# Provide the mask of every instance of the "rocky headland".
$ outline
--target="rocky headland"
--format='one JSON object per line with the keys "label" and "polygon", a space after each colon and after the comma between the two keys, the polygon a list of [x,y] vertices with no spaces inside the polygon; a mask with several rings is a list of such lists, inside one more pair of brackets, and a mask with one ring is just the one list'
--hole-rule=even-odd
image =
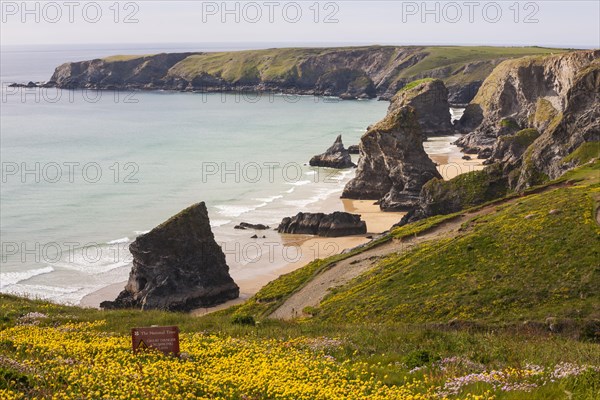
{"label": "rocky headland", "polygon": [[127,308],[140,308],[144,310],[154,309],[180,311],[189,311],[196,308],[216,305],[239,297],[239,289],[230,276],[224,253],[215,240],[210,225],[206,205],[202,202],[189,207],[147,233],[137,237],[129,248],[133,258],[133,266],[125,288],[114,301],[105,301],[99,305],[104,309]]}
{"label": "rocky headland", "polygon": [[58,66],[50,79],[44,86],[71,89],[152,90],[156,89],[186,91],[220,92],[233,91],[266,92],[335,96],[345,99],[368,98],[378,97],[389,100],[405,85],[418,79],[434,78],[443,80],[449,90],[448,97],[451,104],[465,104],[471,101],[485,77],[503,60],[530,54],[545,54],[556,50],[537,48],[451,47],[404,46],[366,46],[362,47],[273,49],[214,53],[196,52],[136,56],[115,56],[99,59],[66,63]]}

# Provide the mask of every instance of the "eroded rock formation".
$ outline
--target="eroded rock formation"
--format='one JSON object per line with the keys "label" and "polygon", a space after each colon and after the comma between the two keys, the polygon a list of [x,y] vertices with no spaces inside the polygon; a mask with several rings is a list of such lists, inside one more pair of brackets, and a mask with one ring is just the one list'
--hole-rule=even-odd
{"label": "eroded rock formation", "polygon": [[341,169],[355,167],[355,165],[352,161],[349,151],[345,149],[342,140],[342,136],[338,135],[332,146],[327,149],[325,153],[313,156],[309,161],[309,165],[313,166],[333,168]]}
{"label": "eroded rock formation", "polygon": [[459,129],[469,133],[458,140],[457,144],[470,152],[477,152],[482,156],[491,157],[487,164],[500,163],[511,187],[520,189],[556,178],[574,165],[563,160],[585,143],[600,141],[600,50],[580,51],[557,55],[530,57],[506,61],[499,65],[485,81],[458,124]]}
{"label": "eroded rock formation", "polygon": [[132,308],[188,311],[195,308],[215,305],[239,297],[239,289],[230,276],[224,253],[215,240],[211,230],[206,205],[202,202],[189,207],[147,233],[139,236],[129,247],[133,258],[133,266],[125,288],[114,301],[106,301],[101,304],[101,308]]}
{"label": "eroded rock formation", "polygon": [[416,111],[412,106],[404,104],[408,96],[395,96],[389,108],[388,113],[384,119],[373,126],[362,136],[360,143],[360,158],[355,178],[348,182],[342,194],[342,198],[378,200],[381,209],[390,211],[395,210],[409,210],[417,204],[422,186],[432,178],[441,178],[434,163],[427,155],[423,147],[423,136]]}
{"label": "eroded rock formation", "polygon": [[451,121],[450,106],[448,100],[448,91],[443,82],[438,79],[424,79],[409,84],[395,95],[390,106],[389,113],[395,108],[400,108],[406,106],[412,106],[416,111],[418,120],[424,138],[431,136],[447,135],[455,133],[453,125]]}
{"label": "eroded rock formation", "polygon": [[361,216],[344,212],[335,212],[331,214],[317,213],[304,213],[300,212],[296,216],[284,218],[278,228],[278,233],[303,234],[308,234],[329,237],[336,237],[361,234],[365,234],[367,231],[366,222],[361,220]]}

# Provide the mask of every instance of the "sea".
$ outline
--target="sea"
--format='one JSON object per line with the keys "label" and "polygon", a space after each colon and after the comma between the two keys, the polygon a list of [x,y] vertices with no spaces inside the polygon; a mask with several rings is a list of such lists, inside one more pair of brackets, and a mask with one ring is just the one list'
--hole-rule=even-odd
{"label": "sea", "polygon": [[[123,54],[148,54],[162,52],[240,50],[236,45],[114,45],[1,47],[0,155],[2,170],[0,197],[0,233],[1,239],[0,292],[50,300],[65,304],[78,304],[85,295],[126,280],[131,267],[130,242],[193,203],[206,202],[214,236],[224,250],[234,280],[270,273],[276,263],[291,261],[280,254],[265,264],[265,247],[278,254],[281,237],[271,229],[257,233],[274,244],[257,246],[248,237],[255,232],[233,229],[238,222],[261,223],[275,228],[282,219],[302,211],[331,211],[345,184],[355,175],[352,169],[338,171],[307,166],[311,156],[324,152],[340,133],[346,146],[357,143],[368,126],[384,117],[389,103],[375,100],[345,101],[334,98],[278,94],[216,93],[212,94],[159,91],[106,91],[8,88],[9,83],[46,82],[60,63]],[[425,142],[429,154],[443,154],[452,151],[449,139]],[[462,110],[452,109],[453,117],[459,117]]]}

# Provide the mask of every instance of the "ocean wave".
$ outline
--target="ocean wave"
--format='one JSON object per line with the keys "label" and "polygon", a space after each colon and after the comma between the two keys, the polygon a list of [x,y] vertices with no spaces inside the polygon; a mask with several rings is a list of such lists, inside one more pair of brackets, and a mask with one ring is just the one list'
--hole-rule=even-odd
{"label": "ocean wave", "polygon": [[4,288],[11,285],[14,285],[22,281],[24,281],[36,276],[53,272],[55,268],[48,266],[43,268],[14,272],[6,272],[0,273],[0,289]]}
{"label": "ocean wave", "polygon": [[215,227],[217,227],[225,225],[233,221],[229,220],[222,220],[216,219],[210,221],[210,226],[214,228]]}
{"label": "ocean wave", "polygon": [[217,205],[214,207],[218,210],[218,214],[228,217],[238,217],[243,214],[247,213],[256,209],[257,206],[233,205]]}
{"label": "ocean wave", "polygon": [[294,192],[295,190],[295,188],[293,187],[289,189],[284,192],[289,194]]}
{"label": "ocean wave", "polygon": [[83,254],[69,254],[70,261],[64,261],[53,264],[54,268],[58,268],[86,273],[92,275],[102,274],[115,269],[124,267],[130,264],[132,261],[125,259],[114,260],[119,255],[121,258],[130,257],[129,253],[125,254],[118,254],[106,248],[106,255],[102,254],[102,257],[97,260],[95,259],[96,255],[83,256]]}
{"label": "ocean wave", "polygon": [[336,181],[342,181],[347,177],[355,172],[353,169],[346,169],[348,170],[343,170],[339,171],[336,175],[331,175],[333,176],[328,177],[328,179]]}
{"label": "ocean wave", "polygon": [[2,292],[32,299],[48,300],[64,304],[78,305],[83,297],[104,287],[104,285],[84,286],[73,286],[67,287],[43,285],[35,285],[17,284]]}
{"label": "ocean wave", "polygon": [[150,233],[150,230],[146,230],[142,231],[136,230],[137,231],[133,231],[136,235],[137,236],[148,233],[149,231]]}
{"label": "ocean wave", "polygon": [[286,184],[294,186],[303,186],[311,183],[311,181],[309,180],[300,180],[302,181],[290,182],[286,182]]}
{"label": "ocean wave", "polygon": [[310,205],[324,200],[341,191],[341,188],[326,189],[322,188],[315,194],[313,196],[301,199],[289,200],[285,200],[284,204],[292,206],[299,208],[304,208]]}
{"label": "ocean wave", "polygon": [[264,198],[254,198],[253,200],[259,201],[263,203],[271,203],[276,200],[279,199],[283,198],[283,196],[281,195],[275,195],[273,196],[272,196]]}
{"label": "ocean wave", "polygon": [[107,242],[108,245],[113,244],[126,243],[130,241],[131,240],[127,237],[122,237],[124,238],[121,238],[113,240]]}

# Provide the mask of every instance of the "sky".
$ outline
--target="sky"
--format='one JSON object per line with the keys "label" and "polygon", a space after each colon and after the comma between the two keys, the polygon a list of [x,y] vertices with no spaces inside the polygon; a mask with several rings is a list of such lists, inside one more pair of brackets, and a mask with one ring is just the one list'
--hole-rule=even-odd
{"label": "sky", "polygon": [[557,47],[600,48],[600,1],[408,1],[216,1],[165,1],[159,0],[137,1],[78,1],[74,0],[44,1],[1,1],[1,46],[127,43],[153,44],[170,43],[272,43],[279,47],[283,44],[400,44],[513,45],[517,46],[528,45]]}

